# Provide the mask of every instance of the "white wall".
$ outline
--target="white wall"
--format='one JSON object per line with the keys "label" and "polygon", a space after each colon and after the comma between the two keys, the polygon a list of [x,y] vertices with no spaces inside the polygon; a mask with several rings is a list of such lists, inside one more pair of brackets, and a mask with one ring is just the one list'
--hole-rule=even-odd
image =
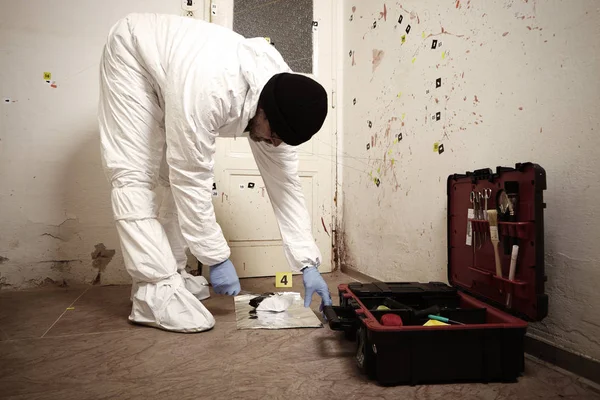
{"label": "white wall", "polygon": [[[591,215],[600,196],[598,148],[600,128],[600,8],[595,0],[560,1],[506,0],[467,1],[409,0],[403,2],[354,0],[343,2],[344,39],[343,124],[341,162],[343,194],[341,236],[341,261],[345,265],[382,280],[446,280],[446,177],[452,173],[529,161],[543,165],[548,175],[545,221],[547,292],[550,297],[550,316],[530,328],[530,333],[572,350],[600,360],[600,307],[599,226]],[[434,142],[444,143],[444,154],[433,153]],[[408,23],[412,28],[403,45],[401,41]],[[433,38],[442,42],[442,48],[431,49]],[[431,115],[440,110],[441,121],[431,121]],[[404,140],[394,144],[394,137],[402,131]],[[442,88],[435,89],[435,79],[442,78]],[[382,182],[378,188],[373,181],[376,177]],[[403,23],[397,22],[402,13]]]}
{"label": "white wall", "polygon": [[[23,1],[0,0],[0,137],[0,288],[9,289],[67,282],[91,282],[97,278],[99,269],[103,269],[99,283],[130,282],[123,266],[120,251],[111,259],[111,249],[120,249],[109,204],[109,188],[101,167],[96,113],[98,97],[98,77],[99,59],[108,30],[120,18],[131,12],[152,12],[181,13],[179,0],[77,1],[68,0],[44,1],[37,0]],[[92,254],[102,242],[106,248],[94,266]],[[53,88],[43,80],[43,72],[51,72],[57,87]]]}

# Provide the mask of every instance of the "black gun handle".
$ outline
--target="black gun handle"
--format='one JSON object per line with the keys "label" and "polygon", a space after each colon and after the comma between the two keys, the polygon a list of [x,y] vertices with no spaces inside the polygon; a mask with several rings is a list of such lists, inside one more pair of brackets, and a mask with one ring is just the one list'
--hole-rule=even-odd
{"label": "black gun handle", "polygon": [[342,330],[341,323],[333,307],[331,306],[324,306],[323,308],[323,312],[328,321],[330,329],[335,330]]}

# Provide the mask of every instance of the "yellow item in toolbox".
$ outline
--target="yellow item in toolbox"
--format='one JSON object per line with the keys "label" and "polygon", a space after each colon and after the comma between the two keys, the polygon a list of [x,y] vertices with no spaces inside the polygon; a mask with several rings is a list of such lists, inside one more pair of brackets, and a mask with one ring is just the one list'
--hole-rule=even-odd
{"label": "yellow item in toolbox", "polygon": [[448,324],[440,321],[432,320],[430,319],[428,322],[423,325],[424,326],[435,326],[450,325]]}

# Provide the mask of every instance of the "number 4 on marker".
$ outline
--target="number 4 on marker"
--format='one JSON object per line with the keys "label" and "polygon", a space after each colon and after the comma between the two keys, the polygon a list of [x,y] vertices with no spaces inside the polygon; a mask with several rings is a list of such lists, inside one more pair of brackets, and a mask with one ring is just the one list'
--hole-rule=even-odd
{"label": "number 4 on marker", "polygon": [[275,286],[279,288],[288,288],[292,287],[292,273],[290,272],[278,272],[277,274],[276,272]]}

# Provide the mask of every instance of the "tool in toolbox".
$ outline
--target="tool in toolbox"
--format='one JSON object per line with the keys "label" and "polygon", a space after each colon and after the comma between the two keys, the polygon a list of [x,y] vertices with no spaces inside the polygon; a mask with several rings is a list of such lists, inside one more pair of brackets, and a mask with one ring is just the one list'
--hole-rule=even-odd
{"label": "tool in toolbox", "polygon": [[[356,341],[356,362],[369,377],[385,385],[463,382],[514,382],[524,371],[524,339],[529,321],[540,321],[548,314],[548,299],[545,290],[543,191],[547,189],[545,170],[537,164],[523,163],[511,168],[501,167],[451,175],[447,181],[447,198],[448,283],[380,282],[347,284],[338,286],[340,305],[323,308],[331,329],[343,331],[347,339]],[[497,237],[505,247],[507,242],[513,246],[510,255],[498,250],[499,270],[493,244]],[[469,243],[469,228],[473,241]]]}
{"label": "tool in toolbox", "polygon": [[448,318],[439,316],[437,315],[428,315],[428,318],[434,320],[446,323],[448,324],[465,325],[464,323],[452,320]]}

